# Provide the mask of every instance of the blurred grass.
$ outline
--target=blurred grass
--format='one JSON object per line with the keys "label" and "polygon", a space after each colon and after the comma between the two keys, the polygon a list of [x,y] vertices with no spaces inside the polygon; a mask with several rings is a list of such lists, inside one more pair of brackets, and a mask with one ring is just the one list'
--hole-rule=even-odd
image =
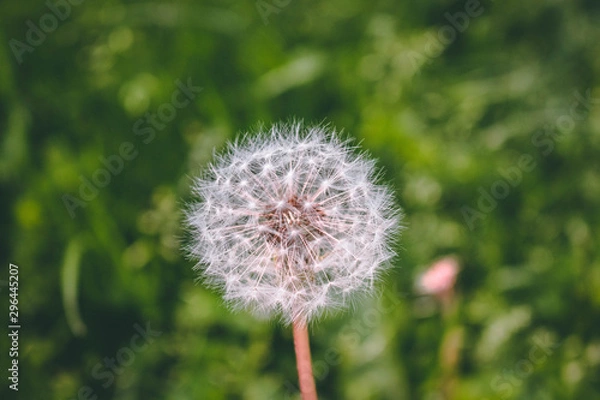
{"label": "blurred grass", "polygon": [[[438,34],[449,23],[444,14],[465,12],[465,1],[415,3],[342,1],[289,3],[263,21],[254,1],[84,2],[71,8],[71,15],[18,63],[9,45],[12,38],[25,43],[28,19],[37,25],[49,8],[40,2],[27,1],[0,4],[0,102],[0,254],[3,264],[16,263],[20,268],[21,368],[20,399],[74,399],[85,385],[100,399],[237,399],[294,398],[296,382],[291,333],[274,322],[258,321],[248,315],[231,313],[216,294],[195,283],[190,264],[179,255],[181,207],[189,197],[189,181],[227,140],[261,121],[267,123],[293,117],[330,122],[359,140],[378,159],[406,212],[408,228],[401,241],[397,266],[382,284],[380,297],[312,326],[313,356],[321,399],[590,399],[598,397],[600,354],[600,267],[599,248],[600,151],[600,33],[598,4],[592,1],[552,2],[480,2],[484,11],[450,42],[440,42]],[[432,261],[445,254],[457,254],[462,264],[452,311],[443,314],[434,299],[416,293],[414,281]],[[103,165],[100,158],[118,154],[123,143],[131,142],[139,153],[71,218],[62,200],[65,193],[77,197],[82,178],[91,179]],[[468,224],[463,207],[480,211],[481,192],[490,193],[524,154],[536,164],[490,211]],[[170,101],[177,80],[188,81],[204,89],[163,128],[145,119]],[[130,344],[137,324],[163,332],[113,373],[115,380],[107,385],[105,358],[118,358]],[[134,128],[139,119],[156,134],[147,144]],[[0,285],[2,310],[8,310],[7,291]],[[0,387],[1,398],[15,398],[4,384]],[[575,94],[597,100],[585,107]],[[0,348],[7,349],[7,335],[1,335]]]}

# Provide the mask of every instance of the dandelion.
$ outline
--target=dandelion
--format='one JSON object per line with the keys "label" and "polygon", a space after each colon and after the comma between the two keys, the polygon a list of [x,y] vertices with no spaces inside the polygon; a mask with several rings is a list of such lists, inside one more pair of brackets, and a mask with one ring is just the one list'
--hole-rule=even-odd
{"label": "dandelion", "polygon": [[191,235],[191,241],[187,248],[189,255],[199,263],[196,267],[205,282],[221,290],[226,301],[234,308],[248,310],[257,315],[267,317],[279,316],[285,323],[293,323],[301,390],[305,399],[317,397],[310,365],[307,324],[321,315],[347,307],[360,295],[369,293],[394,254],[392,244],[399,227],[401,215],[388,188],[380,184],[374,162],[326,126],[305,126],[301,123],[275,125],[267,132],[245,136],[227,147],[206,170],[204,176],[195,180],[193,190],[200,201],[191,205],[187,212],[187,222]]}

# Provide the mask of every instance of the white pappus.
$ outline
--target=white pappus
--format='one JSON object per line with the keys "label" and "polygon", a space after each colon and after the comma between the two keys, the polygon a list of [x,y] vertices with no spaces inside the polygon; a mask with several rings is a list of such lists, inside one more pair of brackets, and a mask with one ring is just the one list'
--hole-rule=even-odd
{"label": "white pappus", "polygon": [[326,312],[338,310],[351,303],[356,295],[369,293],[395,253],[391,246],[400,229],[401,211],[395,204],[391,190],[380,183],[374,161],[362,153],[326,125],[306,126],[302,123],[279,123],[256,135],[247,135],[231,144],[207,167],[203,176],[194,179],[193,191],[199,200],[189,206],[186,213],[186,222],[191,237],[186,249],[189,256],[198,262],[196,268],[206,283],[222,290],[225,299],[232,307],[246,309],[260,316],[280,315],[285,323],[295,322],[306,323]]}

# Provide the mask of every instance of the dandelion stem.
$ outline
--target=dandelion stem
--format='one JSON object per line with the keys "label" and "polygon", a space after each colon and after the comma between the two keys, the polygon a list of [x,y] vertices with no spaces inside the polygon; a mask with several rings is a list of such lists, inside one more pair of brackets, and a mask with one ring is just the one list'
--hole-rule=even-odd
{"label": "dandelion stem", "polygon": [[317,400],[317,394],[316,387],[312,370],[311,357],[307,324],[302,322],[294,322],[293,325],[294,347],[295,347],[299,383],[302,400]]}

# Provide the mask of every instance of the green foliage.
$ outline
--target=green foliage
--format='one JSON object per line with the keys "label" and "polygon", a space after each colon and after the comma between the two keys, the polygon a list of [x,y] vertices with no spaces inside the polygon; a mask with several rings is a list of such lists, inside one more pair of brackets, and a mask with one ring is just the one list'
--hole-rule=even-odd
{"label": "green foliage", "polygon": [[[296,117],[311,121],[327,120],[356,139],[378,159],[407,216],[407,229],[400,243],[396,269],[386,277],[376,298],[311,326],[314,368],[322,399],[593,399],[600,393],[600,259],[599,254],[600,152],[600,7],[593,1],[547,2],[437,1],[433,2],[269,1],[81,2],[42,39],[27,32],[51,11],[43,2],[27,0],[0,5],[0,58],[0,259],[19,265],[20,353],[20,399],[143,399],[235,399],[298,398],[291,331],[277,324],[227,310],[217,294],[196,283],[190,263],[181,257],[181,209],[189,197],[189,175],[198,173],[225,141],[258,124]],[[451,306],[442,309],[435,298],[418,294],[415,282],[428,264],[447,253],[457,255],[462,265]],[[5,272],[0,283],[2,315],[9,313]],[[8,369],[8,337],[1,335],[2,371]],[[16,398],[3,377],[0,398]],[[148,323],[157,334],[134,343]],[[123,361],[112,370],[103,364],[108,357]],[[200,92],[181,91],[182,85],[202,87]],[[147,113],[164,115],[152,122]]]}

